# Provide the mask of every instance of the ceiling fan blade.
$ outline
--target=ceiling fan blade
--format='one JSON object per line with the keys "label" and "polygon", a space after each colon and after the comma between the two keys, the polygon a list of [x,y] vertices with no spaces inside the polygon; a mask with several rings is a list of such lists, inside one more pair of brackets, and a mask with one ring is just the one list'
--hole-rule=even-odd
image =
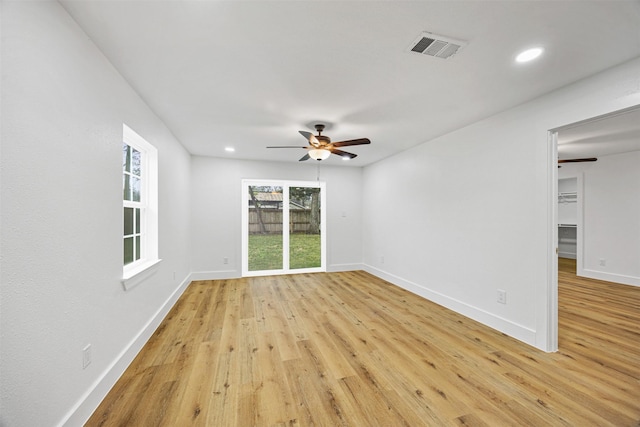
{"label": "ceiling fan blade", "polygon": [[351,153],[336,149],[333,149],[331,150],[332,154],[335,154],[339,156],[348,158],[352,159],[358,156],[355,154]]}
{"label": "ceiling fan blade", "polygon": [[576,159],[560,159],[559,158],[558,163],[569,163],[588,162],[593,162],[597,161],[597,158],[578,158]]}
{"label": "ceiling fan blade", "polygon": [[302,136],[306,138],[309,143],[315,146],[319,146],[319,142],[316,137],[312,133],[305,131],[299,131],[299,132]]}
{"label": "ceiling fan blade", "polygon": [[301,148],[305,149],[309,147],[305,146],[268,146],[265,148]]}
{"label": "ceiling fan blade", "polygon": [[310,157],[308,153],[306,154],[301,158],[300,157],[299,161],[305,161],[310,159]]}
{"label": "ceiling fan blade", "polygon": [[340,147],[358,145],[370,144],[372,142],[367,138],[359,138],[361,139],[356,139],[350,140],[340,141],[332,143],[333,147]]}

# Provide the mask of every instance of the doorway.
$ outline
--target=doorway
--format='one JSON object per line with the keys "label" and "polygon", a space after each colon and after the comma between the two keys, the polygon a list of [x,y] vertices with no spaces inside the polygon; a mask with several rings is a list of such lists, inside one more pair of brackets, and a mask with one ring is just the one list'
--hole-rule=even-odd
{"label": "doorway", "polygon": [[[621,176],[623,170],[629,170],[629,166],[620,162],[621,157],[630,158],[640,152],[640,106],[629,108],[564,126],[551,130],[549,139],[552,164],[550,183],[552,196],[551,233],[554,254],[550,254],[549,324],[548,335],[557,345],[558,325],[558,270],[563,274],[571,273],[575,276],[624,283],[625,276],[607,271],[607,261],[613,259],[617,262],[612,268],[625,269],[624,262],[629,257],[627,252],[614,250],[622,246],[619,234],[610,233],[610,228],[615,230],[629,225],[624,216],[611,213],[638,211],[637,204],[622,209],[623,204],[611,199],[617,190],[605,176]],[[637,194],[637,187],[630,187],[629,193]],[[565,160],[561,165],[557,165],[558,159]]]}
{"label": "doorway", "polygon": [[261,180],[242,180],[242,262],[243,276],[252,276],[317,272],[326,271],[326,196],[325,182]]}

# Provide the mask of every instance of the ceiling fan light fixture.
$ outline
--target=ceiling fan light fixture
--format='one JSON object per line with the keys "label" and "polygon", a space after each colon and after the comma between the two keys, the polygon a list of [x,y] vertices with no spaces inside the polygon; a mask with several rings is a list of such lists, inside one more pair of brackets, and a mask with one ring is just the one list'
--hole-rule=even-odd
{"label": "ceiling fan light fixture", "polygon": [[330,155],[331,153],[329,150],[317,148],[318,149],[312,149],[308,151],[309,156],[313,159],[318,161],[327,159]]}
{"label": "ceiling fan light fixture", "polygon": [[315,127],[319,135],[314,135],[307,131],[300,130],[299,133],[306,139],[309,144],[308,146],[269,146],[266,148],[301,148],[307,150],[306,154],[298,161],[305,161],[312,159],[319,161],[324,160],[334,154],[343,158],[356,158],[357,154],[350,153],[337,148],[344,147],[370,144],[372,142],[367,138],[362,138],[332,142],[329,137],[321,134],[324,128],[324,124],[316,124]]}

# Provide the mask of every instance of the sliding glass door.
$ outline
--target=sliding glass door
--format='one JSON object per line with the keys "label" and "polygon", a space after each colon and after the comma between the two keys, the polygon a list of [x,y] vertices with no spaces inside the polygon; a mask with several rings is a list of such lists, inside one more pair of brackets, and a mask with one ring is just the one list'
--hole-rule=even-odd
{"label": "sliding glass door", "polygon": [[284,266],[282,256],[283,245],[282,222],[284,216],[283,186],[257,185],[249,185],[247,189],[249,197],[249,202],[247,211],[248,217],[247,225],[248,229],[248,271],[282,270]]}
{"label": "sliding glass door", "polygon": [[291,186],[289,190],[289,225],[288,229],[289,235],[289,269],[322,268],[322,247],[321,216],[322,212],[321,197],[321,189],[317,187],[311,187]]}
{"label": "sliding glass door", "polygon": [[326,239],[325,224],[325,186],[323,182],[276,181],[259,180],[244,180],[242,184],[243,198],[243,276],[255,276],[259,275],[325,271],[326,267],[325,243]]}

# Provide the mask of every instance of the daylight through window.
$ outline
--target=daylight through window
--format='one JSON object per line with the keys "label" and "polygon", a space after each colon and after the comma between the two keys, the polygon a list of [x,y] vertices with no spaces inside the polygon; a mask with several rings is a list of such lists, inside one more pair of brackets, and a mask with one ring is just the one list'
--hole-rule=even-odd
{"label": "daylight through window", "polygon": [[157,215],[157,150],[139,135],[124,124],[123,129],[122,155],[123,223],[123,280],[128,280],[158,262]]}
{"label": "daylight through window", "polygon": [[141,245],[143,234],[144,217],[140,214],[144,209],[144,204],[141,195],[142,173],[142,156],[140,151],[123,142],[123,189],[124,211],[124,266],[140,259],[142,249]]}

